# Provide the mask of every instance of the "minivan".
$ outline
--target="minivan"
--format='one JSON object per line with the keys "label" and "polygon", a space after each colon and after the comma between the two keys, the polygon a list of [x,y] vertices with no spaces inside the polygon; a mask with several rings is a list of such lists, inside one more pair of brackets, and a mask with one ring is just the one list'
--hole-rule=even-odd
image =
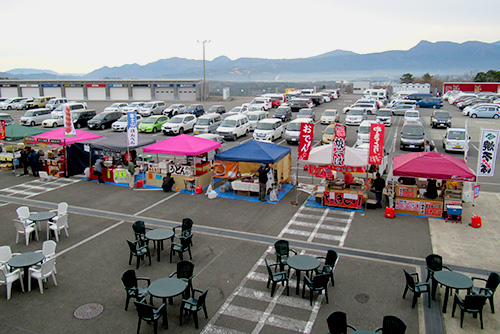
{"label": "minivan", "polygon": [[0,113],[0,121],[5,121],[5,125],[9,125],[14,123],[14,121],[11,115],[6,113]]}
{"label": "minivan", "polygon": [[268,118],[258,122],[253,134],[253,139],[260,141],[269,141],[271,142],[278,138],[282,138],[284,131],[283,126],[281,120],[274,118]]}
{"label": "minivan", "polygon": [[164,110],[166,107],[166,105],[164,101],[151,101],[146,103],[139,109],[138,113],[145,117],[153,115],[161,115]]}
{"label": "minivan", "polygon": [[407,148],[416,148],[421,151],[424,151],[425,141],[425,134],[424,129],[421,122],[408,121],[404,123],[403,128],[401,132],[400,147],[401,151]]}
{"label": "minivan", "polygon": [[80,109],[80,110],[71,111],[71,118],[74,124],[74,127],[78,129],[89,126],[88,125],[88,121],[97,115],[95,110]]}
{"label": "minivan", "polygon": [[198,134],[215,133],[222,121],[220,114],[216,113],[213,113],[209,114],[201,115],[197,120],[193,130],[194,134]]}
{"label": "minivan", "polygon": [[235,140],[239,137],[247,135],[249,132],[249,123],[248,119],[246,115],[234,115],[226,118],[222,121],[221,125],[217,128],[216,133],[222,136],[226,139],[230,139]]}
{"label": "minivan", "polygon": [[23,125],[27,125],[34,126],[40,124],[46,119],[48,119],[52,117],[50,109],[44,108],[37,108],[39,109],[34,109],[26,111],[24,115],[20,119],[20,124]]}
{"label": "minivan", "polygon": [[222,114],[226,112],[226,110],[224,106],[222,105],[213,105],[208,109],[207,113],[217,113]]}
{"label": "minivan", "polygon": [[46,109],[47,108],[51,110],[52,110],[59,106],[60,105],[68,102],[67,98],[52,98],[54,99],[50,99],[46,105]]}
{"label": "minivan", "polygon": [[465,152],[465,151],[469,144],[470,138],[466,128],[453,128],[449,127],[451,128],[447,128],[445,135],[443,137],[443,147],[445,150],[445,152],[452,151]]}
{"label": "minivan", "polygon": [[291,121],[286,127],[285,134],[285,138],[288,144],[295,143],[299,143],[300,133],[301,124],[304,123],[310,123],[310,124],[314,123],[312,119],[308,118],[299,118]]}
{"label": "minivan", "polygon": [[49,101],[50,100],[56,98],[53,96],[43,96],[41,97],[35,97],[33,98],[33,102],[28,103],[26,106],[27,109],[38,108],[44,108]]}
{"label": "minivan", "polygon": [[111,112],[103,112],[98,114],[90,120],[87,123],[88,128],[91,129],[100,129],[102,130],[106,128],[110,128],[114,122],[118,120],[122,115],[120,111],[113,111]]}
{"label": "minivan", "polygon": [[358,145],[364,143],[369,143],[370,141],[371,124],[377,123],[377,121],[371,120],[365,120],[361,122],[357,131],[357,139],[356,144]]}
{"label": "minivan", "polygon": [[264,111],[252,111],[248,113],[247,116],[248,117],[250,126],[249,127],[250,131],[254,131],[257,125],[257,122],[268,117],[268,113]]}

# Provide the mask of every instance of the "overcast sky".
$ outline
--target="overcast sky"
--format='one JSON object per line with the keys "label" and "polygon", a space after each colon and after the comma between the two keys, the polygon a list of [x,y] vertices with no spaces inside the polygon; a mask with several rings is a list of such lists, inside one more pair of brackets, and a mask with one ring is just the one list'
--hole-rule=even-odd
{"label": "overcast sky", "polygon": [[211,40],[206,46],[206,60],[223,55],[233,59],[244,57],[271,58],[299,58],[313,56],[339,49],[362,53],[370,53],[391,50],[408,50],[422,40],[462,42],[474,40],[490,43],[500,40],[500,0],[353,0],[349,1],[327,0],[258,0],[246,1],[224,0],[141,0],[43,0],[0,0],[2,31],[0,54],[0,72],[18,68],[31,68],[52,70],[61,73],[86,73],[104,66],[112,67],[135,63],[142,65],[162,59],[176,57],[202,60],[202,45],[196,41]]}

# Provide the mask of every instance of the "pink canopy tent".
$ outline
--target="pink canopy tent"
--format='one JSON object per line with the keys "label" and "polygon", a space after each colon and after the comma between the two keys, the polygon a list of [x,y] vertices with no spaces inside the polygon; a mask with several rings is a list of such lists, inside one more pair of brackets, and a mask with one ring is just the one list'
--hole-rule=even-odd
{"label": "pink canopy tent", "polygon": [[220,147],[221,143],[212,140],[181,134],[156,143],[143,148],[143,152],[151,153],[164,154],[179,155],[194,156],[205,153],[209,151],[214,150]]}
{"label": "pink canopy tent", "polygon": [[393,176],[416,177],[445,180],[462,181],[474,182],[476,178],[475,174],[470,170],[465,161],[446,154],[443,154],[435,152],[416,152],[395,156],[393,162],[394,160]]}
{"label": "pink canopy tent", "polygon": [[91,140],[103,137],[102,136],[81,130],[76,130],[76,136],[69,137],[65,137],[64,128],[60,128],[51,131],[34,136],[35,139],[60,140],[62,144],[70,145],[78,142]]}

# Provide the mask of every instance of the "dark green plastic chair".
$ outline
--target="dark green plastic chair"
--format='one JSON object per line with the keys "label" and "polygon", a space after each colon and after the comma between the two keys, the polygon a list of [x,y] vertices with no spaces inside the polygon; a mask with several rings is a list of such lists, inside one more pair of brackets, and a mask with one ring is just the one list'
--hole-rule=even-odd
{"label": "dark green plastic chair", "polygon": [[146,237],[145,235],[147,230],[153,230],[150,228],[146,228],[145,225],[144,221],[137,221],[132,224],[133,232],[134,230],[135,239],[140,241],[140,245],[148,244],[149,246],[149,241]]}
{"label": "dark green plastic chair", "polygon": [[438,271],[442,271],[443,269],[452,270],[448,267],[443,265],[442,257],[440,255],[436,254],[431,254],[426,257],[426,261],[427,277],[426,282],[427,282],[432,279],[432,298],[435,299],[435,293],[437,289],[437,282],[434,278],[434,273]]}
{"label": "dark green plastic chair", "polygon": [[461,298],[457,292],[455,295],[453,306],[452,316],[453,318],[455,312],[457,304],[461,310],[461,320],[460,324],[462,329],[464,315],[466,312],[474,315],[476,318],[478,313],[480,317],[481,330],[483,328],[483,315],[482,313],[483,307],[486,302],[487,297],[478,295],[466,295],[464,299]]}
{"label": "dark green plastic chair", "polygon": [[[185,313],[187,315],[192,314],[194,321],[196,330],[199,328],[198,323],[198,318],[197,314],[199,310],[203,309],[206,319],[208,319],[206,304],[206,298],[209,288],[204,291],[198,289],[194,289],[192,298],[184,299],[182,301],[180,312],[180,325],[182,325],[182,317]],[[196,300],[195,295],[196,292],[200,293],[199,297]]]}
{"label": "dark green plastic chair", "polygon": [[406,331],[407,326],[406,325],[403,320],[395,316],[384,316],[383,321],[383,326],[375,330],[375,332],[382,331],[381,333],[384,334],[404,334]]}
{"label": "dark green plastic chair", "polygon": [[471,294],[485,296],[489,301],[492,313],[495,313],[494,306],[494,299],[493,297],[500,282],[500,275],[497,273],[491,272],[487,280],[483,279],[484,278],[472,277],[473,281],[477,280],[481,280],[486,282],[484,287],[473,287],[471,290]]}
{"label": "dark green plastic chair", "polygon": [[340,311],[336,311],[331,313],[330,313],[328,317],[327,318],[327,322],[329,331],[328,334],[347,334],[347,332],[348,328],[353,329],[351,330],[358,331],[357,330],[354,326],[347,324],[347,318],[346,313]]}
{"label": "dark green plastic chair", "polygon": [[[410,274],[404,269],[403,269],[405,276],[406,280],[406,284],[403,296],[403,300],[404,299],[408,290],[412,291],[414,294],[412,305],[412,308],[414,308],[416,304],[418,297],[423,293],[428,293],[428,307],[430,308],[431,297],[430,294],[430,282],[419,282],[419,277],[418,273],[414,273]],[[413,276],[416,276],[416,282]]]}
{"label": "dark green plastic chair", "polygon": [[338,255],[336,251],[334,250],[328,250],[327,253],[326,257],[315,257],[318,259],[324,259],[324,264],[317,268],[316,271],[317,274],[329,274],[332,282],[333,287],[334,285],[334,272],[336,265],[338,261]]}
{"label": "dark green plastic chair", "polygon": [[187,260],[182,260],[178,262],[177,263],[177,271],[169,275],[169,277],[174,277],[174,276],[187,282],[188,286],[186,290],[186,293],[185,298],[189,298],[190,296],[190,292],[193,295],[194,291],[192,283],[192,279],[194,276],[194,268],[195,264],[191,261]]}
{"label": "dark green plastic chair", "polygon": [[121,278],[125,288],[127,296],[126,299],[125,310],[128,310],[128,306],[130,298],[134,298],[138,301],[142,300],[149,294],[147,288],[138,288],[138,281],[147,281],[147,287],[149,287],[150,279],[145,277],[137,277],[135,270],[131,269],[124,272],[123,273]]}
{"label": "dark green plastic chair", "polygon": [[145,257],[143,256],[148,256],[149,258],[149,263],[151,266],[151,256],[149,248],[147,244],[143,245],[144,246],[137,247],[137,244],[141,244],[140,240],[137,240],[134,242],[127,240],[128,245],[130,250],[129,265],[133,262],[132,261],[133,256],[137,257],[137,262],[136,269],[138,269],[140,265],[140,260]]}
{"label": "dark green plastic chair", "polygon": [[184,237],[180,238],[180,243],[172,243],[171,246],[170,258],[170,262],[172,262],[172,259],[173,253],[179,253],[179,256],[180,260],[183,260],[183,253],[187,251],[189,254],[191,260],[192,258],[191,249],[192,239],[192,233],[191,235]]}
{"label": "dark green plastic chair", "polygon": [[[164,315],[165,311],[165,303],[156,308],[152,305],[148,304],[143,301],[134,301],[135,306],[138,313],[138,317],[139,317],[138,321],[137,334],[141,333],[140,332],[141,321],[143,320],[149,323],[154,322],[154,333],[157,334],[158,330],[158,320]],[[165,316],[163,321],[167,321],[168,325],[168,321]]]}
{"label": "dark green plastic chair", "polygon": [[290,252],[294,253],[296,256],[297,252],[294,250],[289,248],[289,242],[286,240],[279,240],[274,243],[275,248],[276,262],[280,264],[280,271],[284,271],[284,266],[287,265],[287,261],[289,257]]}
{"label": "dark green plastic chair", "polygon": [[[176,238],[181,238],[186,237],[192,234],[192,227],[194,223],[192,219],[190,218],[183,218],[182,225],[178,225],[174,227],[173,228],[174,233]],[[180,227],[181,231],[176,231],[176,229],[179,229]],[[193,245],[191,239],[191,246]]]}
{"label": "dark green plastic chair", "polygon": [[328,297],[327,288],[330,278],[330,274],[319,274],[314,276],[312,280],[306,275],[304,275],[304,279],[302,296],[304,299],[305,293],[305,287],[309,288],[310,292],[310,304],[312,307],[313,293],[317,291],[320,295],[322,291],[325,291],[326,303],[329,304]]}
{"label": "dark green plastic chair", "polygon": [[281,264],[277,263],[269,265],[266,259],[264,259],[265,263],[268,273],[268,278],[267,287],[268,289],[270,284],[272,281],[271,296],[272,298],[274,294],[274,293],[277,283],[282,283],[283,286],[286,282],[287,295],[288,297],[289,293],[289,280],[287,272],[283,271],[278,272],[274,272],[272,271],[272,267],[276,267]]}

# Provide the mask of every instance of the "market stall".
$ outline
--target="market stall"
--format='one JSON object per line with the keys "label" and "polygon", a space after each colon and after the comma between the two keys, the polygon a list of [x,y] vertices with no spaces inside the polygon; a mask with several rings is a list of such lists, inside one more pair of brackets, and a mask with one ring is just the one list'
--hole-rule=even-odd
{"label": "market stall", "polygon": [[[393,174],[399,181],[395,187],[394,196],[394,207],[396,213],[441,218],[444,211],[451,207],[457,211],[459,206],[461,211],[463,182],[474,182],[476,178],[475,174],[470,170],[465,161],[446,154],[442,154],[435,152],[416,152],[397,156],[393,159],[394,163]],[[430,185],[436,188],[436,197],[428,195]],[[435,180],[443,181],[440,183]]]}
{"label": "market stall", "polygon": [[25,139],[25,143],[39,149],[40,159],[40,170],[47,172],[50,175],[58,177],[64,177],[66,174],[66,169],[69,167],[66,161],[67,147],[81,141],[86,141],[100,138],[103,136],[80,130],[75,130],[77,135],[69,137],[65,136],[64,128],[60,128]]}
{"label": "market stall", "polygon": [[20,140],[27,136],[32,136],[43,133],[47,132],[49,130],[35,128],[31,127],[22,126],[17,124],[10,124],[5,127],[5,139],[0,142],[0,144],[2,147],[0,151],[0,168],[4,170],[10,170],[14,168],[19,166],[20,151],[24,148],[24,143],[12,143],[6,144],[5,141],[11,142]]}
{"label": "market stall", "polygon": [[[107,182],[118,183],[128,183],[127,176],[126,167],[122,166],[124,155],[128,152],[132,152],[135,159],[136,157],[136,150],[142,147],[156,143],[156,139],[147,136],[138,135],[137,145],[132,146],[128,145],[128,140],[127,133],[121,133],[111,137],[103,137],[95,140],[76,143],[75,148],[68,154],[69,160],[74,162],[73,165],[77,164],[81,164],[82,168],[91,165],[90,172],[91,180],[98,180],[97,176],[93,172],[92,162],[95,162],[96,158],[102,156],[107,156],[108,158],[104,163],[106,167],[103,171],[103,180]],[[136,165],[142,171],[147,170],[147,159],[143,159],[137,158]]]}
{"label": "market stall", "polygon": [[[368,152],[365,150],[361,150],[345,146],[344,159],[344,166],[338,167],[333,166],[333,144],[313,148],[310,152],[308,160],[300,160],[311,175],[322,178],[322,182],[315,187],[315,194],[317,201],[320,201],[323,205],[356,209],[361,208],[364,202],[368,197],[366,193],[366,172],[368,164]],[[354,175],[354,184],[347,188],[345,187],[343,179],[337,179],[337,173],[346,173],[346,171]]]}
{"label": "market stall", "polygon": [[289,182],[291,166],[291,149],[276,144],[252,140],[251,141],[240,145],[215,155],[214,170],[214,176],[231,180],[231,186],[234,191],[248,195],[259,192],[258,169],[262,163],[271,163],[274,177],[274,181],[278,187],[283,183]]}
{"label": "market stall", "polygon": [[174,159],[165,159],[161,160],[158,158],[156,162],[148,162],[146,174],[146,185],[161,186],[163,178],[167,173],[171,173],[175,182],[172,188],[187,189],[192,189],[198,186],[206,187],[212,182],[212,176],[211,163],[208,157],[208,152],[219,148],[222,143],[202,138],[181,134],[156,143],[143,148],[143,152],[148,153],[166,155],[171,155]]}

